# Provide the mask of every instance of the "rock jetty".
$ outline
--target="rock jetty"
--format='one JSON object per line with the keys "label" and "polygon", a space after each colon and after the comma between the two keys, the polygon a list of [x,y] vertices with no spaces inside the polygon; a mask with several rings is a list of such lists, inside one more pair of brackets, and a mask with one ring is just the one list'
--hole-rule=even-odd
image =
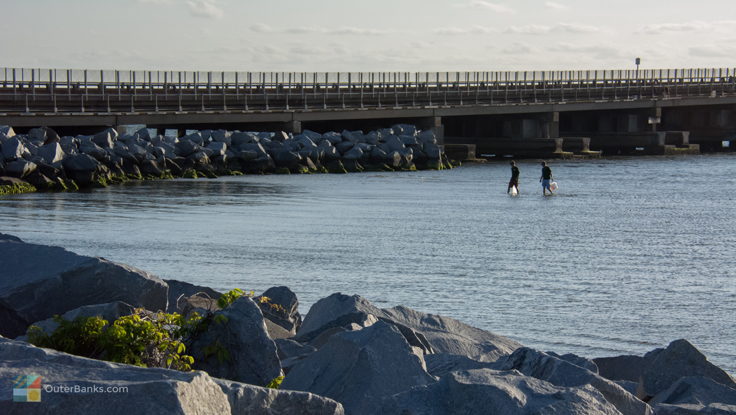
{"label": "rock jetty", "polygon": [[[736,414],[736,383],[730,375],[713,364],[688,341],[680,339],[644,355],[589,358],[528,348],[513,340],[448,318],[402,307],[380,308],[361,296],[336,293],[316,302],[305,316],[299,315],[297,295],[287,287],[274,287],[259,295],[234,296],[180,281],[165,280],[125,265],[78,255],[58,247],[27,243],[13,236],[0,234],[0,385],[0,414],[148,413],[169,414],[337,414],[360,415],[387,414],[425,415],[456,414],[536,414],[541,413],[645,415],[656,414]],[[184,340],[188,353],[195,357],[191,372],[152,367],[148,368],[86,358],[37,347],[27,342],[33,326],[52,332],[66,319],[100,316],[110,321],[143,310],[209,315],[212,321]],[[18,402],[14,400],[27,374],[41,377],[40,402]],[[218,359],[212,344],[227,352],[228,359]]]}
{"label": "rock jetty", "polygon": [[212,177],[222,175],[281,173],[335,173],[452,168],[451,164],[432,130],[419,131],[414,125],[399,124],[392,127],[368,132],[350,131],[317,133],[309,130],[296,134],[282,132],[249,132],[218,130],[187,130],[184,136],[159,135],[155,129],[143,128],[132,134],[120,134],[111,127],[93,135],[61,136],[47,127],[31,129],[27,134],[17,134],[10,126],[0,126],[0,195],[38,190],[75,190],[79,188],[104,186],[129,180]]}

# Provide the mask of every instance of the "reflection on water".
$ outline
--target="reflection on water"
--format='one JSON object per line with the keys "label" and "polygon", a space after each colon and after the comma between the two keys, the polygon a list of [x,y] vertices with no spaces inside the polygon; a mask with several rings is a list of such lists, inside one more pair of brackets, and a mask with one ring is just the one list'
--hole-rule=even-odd
{"label": "reflection on water", "polygon": [[736,163],[733,155],[557,161],[550,163],[561,191],[554,197],[541,197],[538,162],[521,162],[520,198],[510,198],[505,194],[510,169],[506,163],[472,165],[450,171],[329,175],[255,176],[131,183],[83,193],[29,194],[0,199],[0,232],[13,233],[28,241],[62,246],[82,254],[100,256],[139,267],[165,278],[176,278],[225,290],[235,287],[262,290],[274,285],[289,285],[299,295],[304,313],[314,301],[336,291],[361,294],[381,306],[403,304],[421,310],[447,315],[508,336],[534,347],[591,356],[645,352],[682,336],[691,340],[716,363],[736,373],[736,344],[733,340],[733,311],[736,307]]}

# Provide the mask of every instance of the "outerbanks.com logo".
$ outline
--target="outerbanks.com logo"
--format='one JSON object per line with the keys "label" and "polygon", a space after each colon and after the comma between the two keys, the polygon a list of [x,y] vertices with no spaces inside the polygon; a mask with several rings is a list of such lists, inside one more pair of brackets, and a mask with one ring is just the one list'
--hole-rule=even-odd
{"label": "outerbanks.com logo", "polygon": [[128,393],[128,386],[110,386],[90,385],[68,384],[42,384],[42,378],[37,375],[20,375],[13,381],[13,402],[41,402],[41,392],[47,393],[74,394],[113,393]]}

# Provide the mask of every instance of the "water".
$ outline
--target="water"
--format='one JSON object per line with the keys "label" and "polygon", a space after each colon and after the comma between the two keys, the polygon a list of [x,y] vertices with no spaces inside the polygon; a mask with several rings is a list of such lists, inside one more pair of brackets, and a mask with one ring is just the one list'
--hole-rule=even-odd
{"label": "water", "polygon": [[560,188],[556,197],[542,197],[539,183],[540,165],[521,161],[520,198],[505,195],[510,170],[506,162],[464,166],[453,171],[286,176],[253,176],[137,183],[80,193],[29,194],[0,199],[0,232],[15,234],[27,241],[63,246],[81,254],[99,256],[136,266],[164,278],[173,278],[226,290],[236,287],[261,291],[273,285],[288,285],[299,295],[303,314],[313,302],[336,291],[362,295],[382,307],[403,304],[419,310],[445,315],[513,338],[531,347],[593,357],[645,352],[679,338],[688,338],[715,363],[736,374],[736,250],[736,155],[705,155],[673,158],[626,158],[553,162],[551,166]]}

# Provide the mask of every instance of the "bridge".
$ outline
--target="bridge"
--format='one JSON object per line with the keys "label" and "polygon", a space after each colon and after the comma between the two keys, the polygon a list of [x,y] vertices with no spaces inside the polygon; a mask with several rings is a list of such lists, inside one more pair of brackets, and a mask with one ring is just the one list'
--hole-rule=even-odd
{"label": "bridge", "polygon": [[613,153],[715,150],[732,150],[731,141],[736,141],[736,68],[548,71],[514,72],[435,72],[341,73],[135,71],[0,68],[0,124],[20,129],[47,125],[62,132],[78,133],[110,126],[142,124],[152,128],[221,128],[251,130],[279,129],[297,133],[306,127],[313,130],[375,128],[402,122],[435,129],[449,149],[454,144],[476,145],[478,154],[487,153],[526,156],[575,153]]}

